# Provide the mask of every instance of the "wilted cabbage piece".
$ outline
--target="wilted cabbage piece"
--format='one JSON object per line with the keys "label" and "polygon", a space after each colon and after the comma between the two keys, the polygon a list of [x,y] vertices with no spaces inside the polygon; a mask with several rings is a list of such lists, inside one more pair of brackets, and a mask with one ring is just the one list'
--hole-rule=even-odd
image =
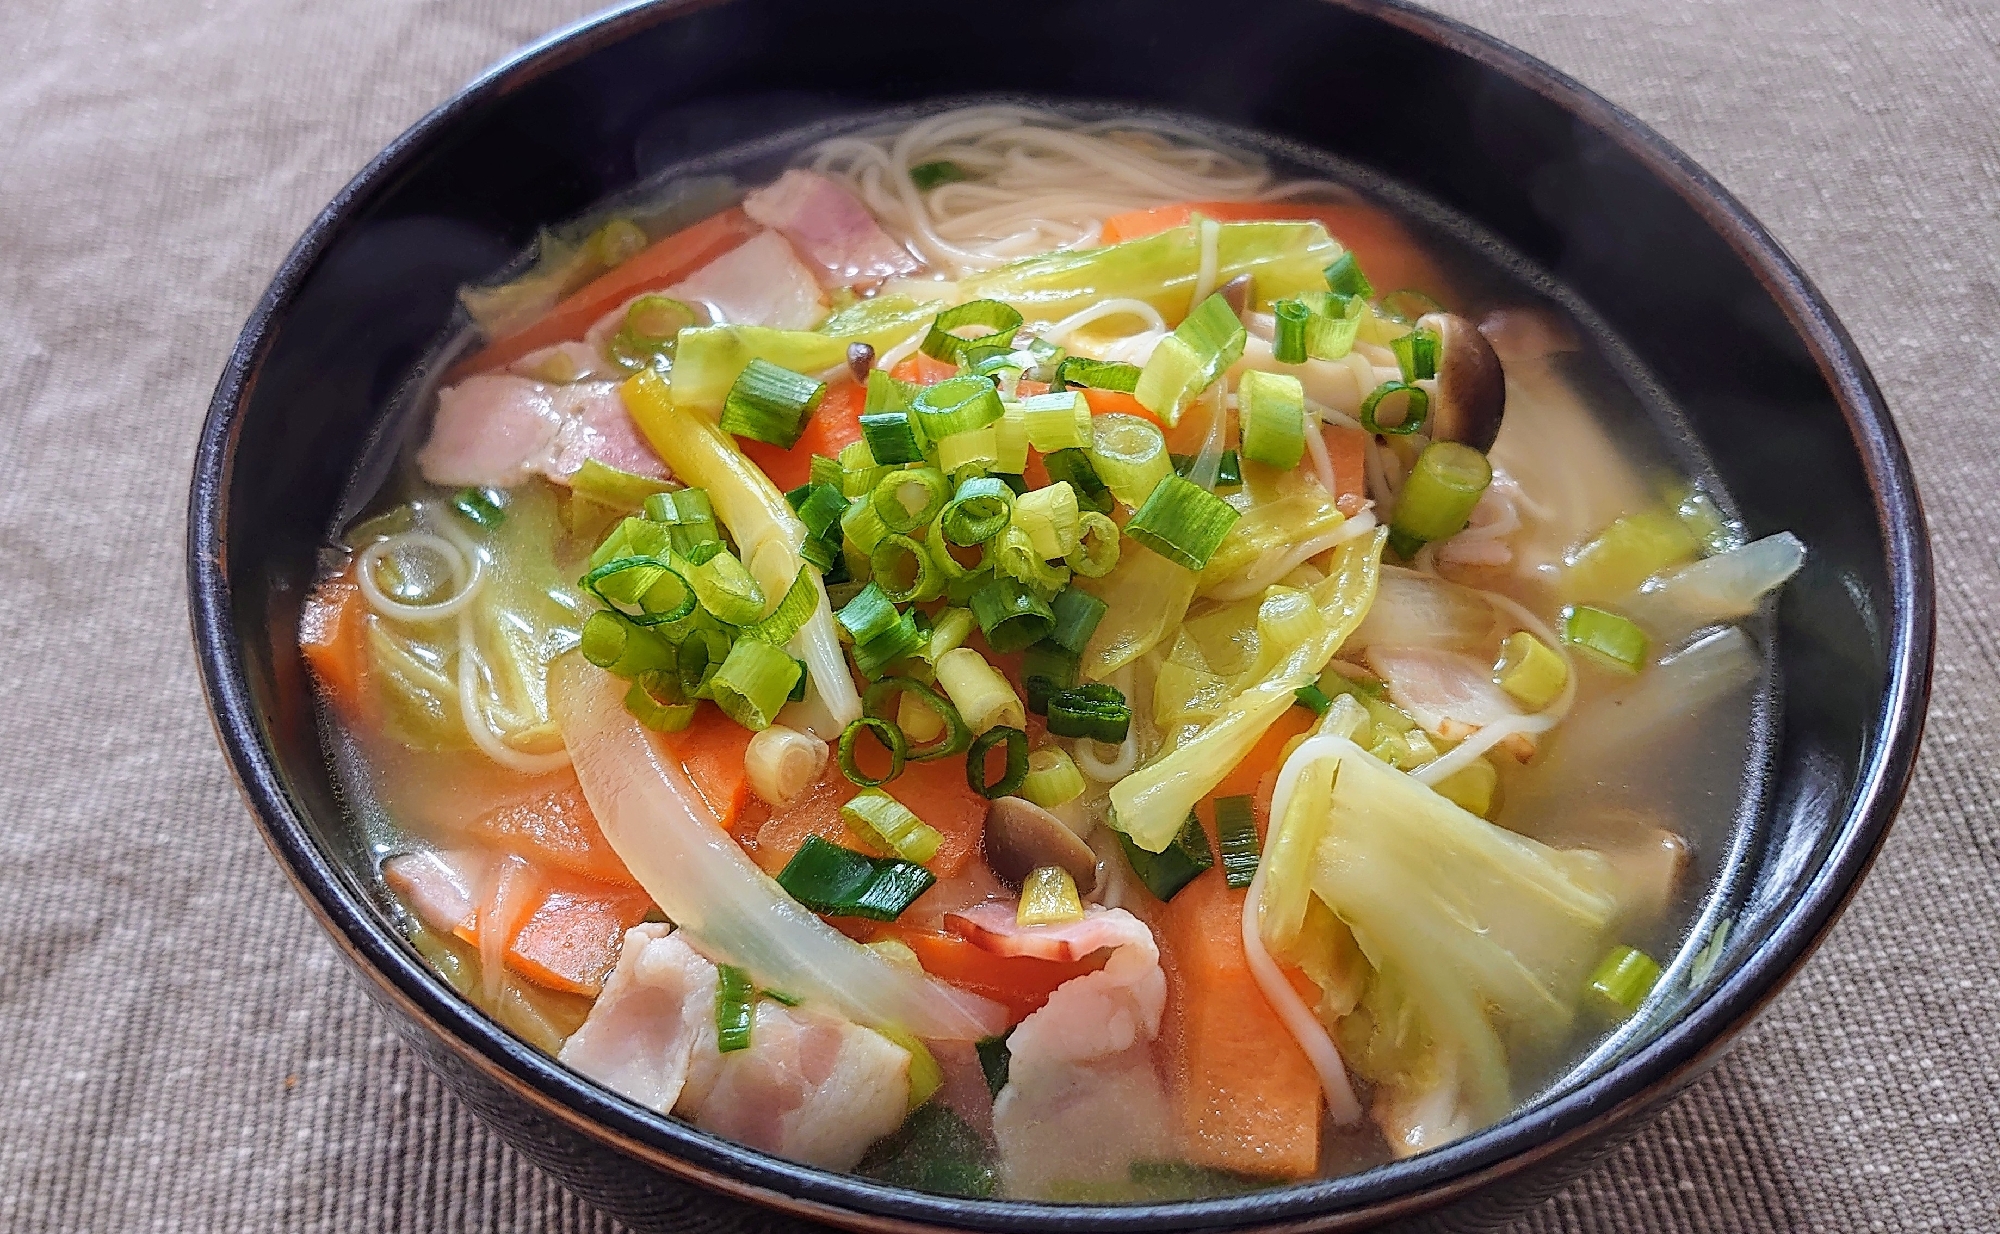
{"label": "wilted cabbage piece", "polygon": [[1311,926],[1315,900],[1327,906],[1366,962],[1357,1001],[1334,1025],[1347,1065],[1376,1086],[1375,1118],[1396,1151],[1404,1155],[1433,1147],[1503,1117],[1516,1098],[1517,1077],[1564,1044],[1590,967],[1603,952],[1619,911],[1609,864],[1595,852],[1556,850],[1487,823],[1337,737],[1318,737],[1293,756],[1300,764],[1268,851],[1260,927],[1271,949],[1314,972],[1348,969],[1347,939],[1332,938],[1324,922]]}

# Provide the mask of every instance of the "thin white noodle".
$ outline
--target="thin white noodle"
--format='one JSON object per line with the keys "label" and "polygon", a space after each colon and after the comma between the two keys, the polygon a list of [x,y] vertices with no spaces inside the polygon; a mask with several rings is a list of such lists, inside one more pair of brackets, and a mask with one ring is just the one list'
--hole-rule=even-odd
{"label": "thin white noodle", "polygon": [[1319,1077],[1326,1098],[1329,1117],[1338,1125],[1353,1125],[1362,1115],[1341,1056],[1324,1026],[1295,991],[1268,952],[1260,931],[1261,893],[1265,871],[1261,862],[1244,902],[1241,930],[1248,965],[1261,992],[1304,1052]]}
{"label": "thin white noodle", "polygon": [[1365,509],[1341,526],[1339,538],[1335,543],[1342,543],[1374,531],[1378,525],[1376,514],[1372,509]]}
{"label": "thin white noodle", "polygon": [[1395,493],[1390,486],[1383,458],[1385,451],[1371,434],[1364,446],[1364,468],[1368,490],[1383,518],[1387,519],[1393,516]]}
{"label": "thin white noodle", "polygon": [[874,367],[885,371],[893,368],[918,350],[927,332],[919,331],[887,351],[877,356]]}
{"label": "thin white noodle", "polygon": [[1117,298],[1103,301],[1069,315],[1039,333],[1044,342],[1059,346],[1074,331],[1103,319],[1124,316],[1140,317],[1145,323],[1148,330],[1165,332],[1168,327],[1162,315],[1148,302],[1134,298]]}
{"label": "thin white noodle", "polygon": [[1309,409],[1316,413],[1323,422],[1348,428],[1358,431],[1364,431],[1359,421],[1353,417],[1332,407],[1307,399],[1306,404]]}
{"label": "thin white noodle", "polygon": [[[374,543],[362,552],[357,562],[355,575],[358,588],[372,609],[384,617],[411,623],[438,621],[455,615],[465,609],[477,595],[483,581],[483,568],[476,553],[469,562],[459,546],[442,537],[423,531],[408,531]],[[394,600],[381,590],[376,573],[382,558],[392,551],[411,546],[426,548],[443,559],[452,576],[454,593],[448,600],[428,605],[413,605]]]}
{"label": "thin white noodle", "polygon": [[1225,601],[1242,600],[1261,593],[1309,559],[1336,546],[1357,534],[1349,530],[1348,523],[1352,520],[1345,520],[1326,532],[1291,545],[1268,566],[1261,557],[1258,563],[1241,578],[1221,584],[1207,593],[1209,599]]}

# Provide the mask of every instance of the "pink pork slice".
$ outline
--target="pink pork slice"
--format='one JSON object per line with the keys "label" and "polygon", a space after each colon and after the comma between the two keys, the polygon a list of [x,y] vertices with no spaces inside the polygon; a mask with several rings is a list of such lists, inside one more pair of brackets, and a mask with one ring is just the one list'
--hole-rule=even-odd
{"label": "pink pork slice", "polygon": [[796,246],[808,262],[818,267],[820,283],[828,287],[867,283],[916,272],[921,266],[914,256],[884,231],[871,213],[845,187],[815,172],[795,169],[746,197],[742,208],[754,221],[780,232]]}
{"label": "pink pork slice", "polygon": [[565,486],[587,459],[649,478],[666,479],[671,474],[638,432],[619,395],[617,382],[596,382],[554,385],[511,374],[479,374],[441,392],[431,436],[416,458],[424,478],[442,486],[516,487],[537,473]]}

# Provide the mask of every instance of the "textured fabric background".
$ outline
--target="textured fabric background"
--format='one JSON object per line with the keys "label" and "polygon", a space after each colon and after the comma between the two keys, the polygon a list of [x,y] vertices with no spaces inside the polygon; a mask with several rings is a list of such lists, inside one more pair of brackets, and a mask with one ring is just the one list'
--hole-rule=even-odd
{"label": "textured fabric background", "polygon": [[[367,157],[487,63],[592,7],[582,0],[6,0],[0,58],[0,710],[0,1228],[25,1231],[604,1231],[612,1228],[477,1127],[394,1039],[281,878],[247,820],[204,718],[187,640],[179,558],[185,487],[198,423],[235,332],[295,235]],[[1816,959],[1724,1063],[1630,1145],[1515,1228],[1521,1231],[1985,1230],[2000,1226],[2000,1062],[2000,859],[1989,743],[2000,685],[1995,505],[1995,318],[2000,316],[2000,17],[1990,0],[1445,0],[1447,10],[1557,64],[1661,129],[1749,204],[1827,292],[1876,369],[1909,439],[1934,522],[1942,604],[1934,712],[1913,795],[1870,880]]]}

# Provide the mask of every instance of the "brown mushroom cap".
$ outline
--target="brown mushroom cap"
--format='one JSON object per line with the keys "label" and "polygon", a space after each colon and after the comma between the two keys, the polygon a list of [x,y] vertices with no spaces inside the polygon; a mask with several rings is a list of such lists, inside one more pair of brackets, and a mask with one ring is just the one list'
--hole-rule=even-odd
{"label": "brown mushroom cap", "polygon": [[1500,429],[1506,398],[1503,368],[1491,345],[1471,321],[1455,314],[1434,311],[1418,319],[1417,326],[1437,332],[1440,340],[1436,386],[1426,430],[1434,440],[1454,440],[1484,452],[1490,450]]}
{"label": "brown mushroom cap", "polygon": [[985,854],[989,866],[1000,880],[1018,887],[1035,868],[1058,865],[1072,876],[1080,895],[1088,894],[1095,887],[1097,855],[1062,822],[1046,810],[1022,798],[1009,796],[995,799],[989,807],[985,830]]}

